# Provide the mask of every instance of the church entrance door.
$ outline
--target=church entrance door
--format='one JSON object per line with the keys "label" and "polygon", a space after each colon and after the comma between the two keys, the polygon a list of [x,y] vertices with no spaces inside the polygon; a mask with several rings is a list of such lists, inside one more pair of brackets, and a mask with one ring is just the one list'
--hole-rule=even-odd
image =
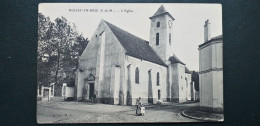
{"label": "church entrance door", "polygon": [[94,83],[89,83],[89,99],[93,98],[91,97],[95,98],[94,89]]}

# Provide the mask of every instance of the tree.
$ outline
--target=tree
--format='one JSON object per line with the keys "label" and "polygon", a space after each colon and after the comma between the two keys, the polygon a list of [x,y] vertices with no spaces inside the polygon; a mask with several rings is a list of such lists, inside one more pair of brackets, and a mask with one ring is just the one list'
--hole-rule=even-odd
{"label": "tree", "polygon": [[38,43],[37,60],[37,79],[38,85],[42,85],[46,86],[48,85],[45,85],[50,83],[49,76],[50,78],[50,73],[46,71],[49,71],[49,67],[50,63],[44,63],[41,58],[45,52],[46,53],[49,54],[50,52],[48,49],[48,44],[51,40],[52,37],[51,36],[53,28],[51,25],[52,25],[52,23],[49,18],[50,17],[46,17],[40,13],[39,12],[38,19]]}
{"label": "tree", "polygon": [[[88,43],[88,39],[83,37],[82,35],[78,33],[76,25],[69,22],[67,20],[65,17],[57,18],[52,23],[49,18],[50,17],[46,17],[39,12],[38,23],[38,35],[39,33],[38,42],[38,54],[37,58],[38,64],[37,68],[38,84],[43,83],[42,78],[48,78],[48,82],[43,82],[49,86],[50,83],[54,83],[58,86],[61,86],[62,83],[67,80],[66,77],[73,78],[75,69],[77,69],[78,65],[78,59]],[[42,63],[41,56],[45,53],[49,54],[49,61],[46,67],[46,63]],[[49,75],[47,76],[41,76],[43,71]],[[74,79],[69,79],[72,80]]]}
{"label": "tree", "polygon": [[199,73],[196,71],[192,71],[192,80],[195,84],[194,83],[195,87],[195,90],[198,91],[199,91]]}

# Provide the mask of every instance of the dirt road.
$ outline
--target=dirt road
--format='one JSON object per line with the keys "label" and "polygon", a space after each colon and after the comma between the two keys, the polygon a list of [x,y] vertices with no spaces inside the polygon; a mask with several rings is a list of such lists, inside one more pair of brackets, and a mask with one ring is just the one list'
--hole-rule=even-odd
{"label": "dirt road", "polygon": [[171,103],[164,105],[152,105],[146,106],[146,111],[145,116],[135,116],[135,106],[121,106],[117,105],[97,104],[92,105],[87,103],[77,102],[37,102],[37,122],[42,124],[43,123],[120,123],[127,122],[131,123],[140,122],[191,122],[197,122],[197,120],[186,118],[180,115],[180,112],[190,107],[198,106],[198,103],[187,104]]}

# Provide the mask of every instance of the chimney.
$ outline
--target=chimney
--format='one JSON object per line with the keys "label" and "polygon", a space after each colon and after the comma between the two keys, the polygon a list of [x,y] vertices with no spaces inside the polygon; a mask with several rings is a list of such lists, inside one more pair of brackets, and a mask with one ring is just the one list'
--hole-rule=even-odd
{"label": "chimney", "polygon": [[206,42],[210,40],[211,39],[210,36],[211,38],[210,33],[211,35],[210,30],[210,23],[208,19],[206,22],[205,20],[204,31],[204,42]]}

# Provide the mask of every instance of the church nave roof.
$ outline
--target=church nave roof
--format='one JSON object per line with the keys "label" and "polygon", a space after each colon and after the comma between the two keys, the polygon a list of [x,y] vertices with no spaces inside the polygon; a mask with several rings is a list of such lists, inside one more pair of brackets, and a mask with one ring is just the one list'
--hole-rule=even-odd
{"label": "church nave roof", "polygon": [[119,41],[126,51],[126,54],[137,58],[152,62],[163,66],[167,66],[164,62],[157,54],[148,43],[148,41],[142,39],[122,29],[121,29],[114,25],[106,21],[105,22],[112,31]]}

